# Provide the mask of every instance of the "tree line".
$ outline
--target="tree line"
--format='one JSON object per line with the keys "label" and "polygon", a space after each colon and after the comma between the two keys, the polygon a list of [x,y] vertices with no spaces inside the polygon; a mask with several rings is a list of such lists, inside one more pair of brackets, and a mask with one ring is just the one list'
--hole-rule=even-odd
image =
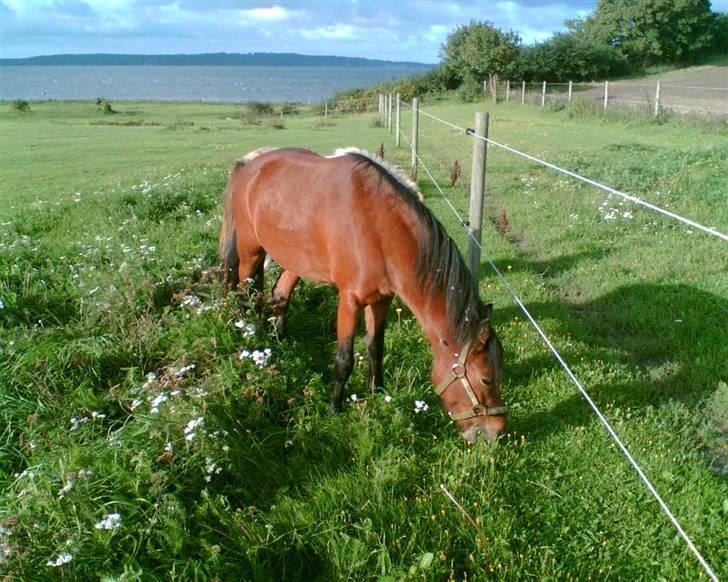
{"label": "tree line", "polygon": [[475,20],[454,30],[441,47],[441,64],[424,75],[403,80],[397,83],[397,90],[405,97],[458,89],[465,100],[482,95],[483,81],[502,79],[555,82],[600,80],[631,75],[656,65],[689,65],[716,54],[728,55],[728,14],[712,12],[710,0],[600,0],[594,12],[585,18],[565,21],[566,31],[557,33],[546,41],[532,45],[524,45],[519,35],[512,31],[503,31],[489,22]]}

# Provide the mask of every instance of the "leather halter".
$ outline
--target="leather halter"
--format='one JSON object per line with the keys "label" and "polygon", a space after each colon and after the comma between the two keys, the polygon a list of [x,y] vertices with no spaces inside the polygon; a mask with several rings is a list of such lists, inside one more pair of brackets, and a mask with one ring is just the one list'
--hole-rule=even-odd
{"label": "leather halter", "polygon": [[508,406],[504,405],[490,407],[479,402],[466,375],[465,363],[469,354],[472,344],[472,340],[468,340],[463,346],[456,362],[452,365],[451,370],[447,376],[435,388],[435,393],[439,396],[454,382],[459,379],[461,382],[472,404],[472,409],[455,414],[449,413],[450,418],[454,421],[464,420],[480,416],[484,416],[505,415]]}

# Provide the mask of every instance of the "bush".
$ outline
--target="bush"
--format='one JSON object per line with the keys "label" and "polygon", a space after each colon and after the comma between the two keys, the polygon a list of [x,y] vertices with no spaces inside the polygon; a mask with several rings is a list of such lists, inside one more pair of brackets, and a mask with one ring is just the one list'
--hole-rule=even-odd
{"label": "bush", "polygon": [[104,114],[112,114],[117,113],[113,110],[111,102],[104,98],[97,98],[96,103]]}
{"label": "bush", "polygon": [[296,115],[300,113],[299,107],[298,103],[286,102],[281,104],[281,112],[285,115]]}
{"label": "bush", "polygon": [[253,116],[265,116],[274,114],[274,108],[271,103],[251,101],[245,104],[247,111],[248,115]]}
{"label": "bush", "polygon": [[471,77],[465,80],[458,90],[458,97],[465,102],[473,102],[482,100],[484,96],[482,83]]}
{"label": "bush", "polygon": [[30,105],[28,101],[21,99],[16,99],[12,104],[12,108],[18,111],[22,112],[26,112],[30,111]]}

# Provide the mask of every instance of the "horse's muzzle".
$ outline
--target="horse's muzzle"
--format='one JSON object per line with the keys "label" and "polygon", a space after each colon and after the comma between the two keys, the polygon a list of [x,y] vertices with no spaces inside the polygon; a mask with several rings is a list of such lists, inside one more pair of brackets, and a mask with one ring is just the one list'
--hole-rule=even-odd
{"label": "horse's muzzle", "polygon": [[504,422],[496,427],[491,427],[481,424],[472,424],[460,433],[467,442],[487,441],[494,441],[500,436],[505,433],[506,423]]}

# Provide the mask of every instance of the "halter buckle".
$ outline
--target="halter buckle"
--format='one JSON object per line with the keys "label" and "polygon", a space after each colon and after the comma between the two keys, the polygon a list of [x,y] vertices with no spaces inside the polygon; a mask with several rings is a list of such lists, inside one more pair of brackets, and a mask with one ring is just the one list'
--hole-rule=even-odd
{"label": "halter buckle", "polygon": [[457,362],[452,365],[452,373],[455,377],[459,379],[465,377],[466,371],[464,363]]}

